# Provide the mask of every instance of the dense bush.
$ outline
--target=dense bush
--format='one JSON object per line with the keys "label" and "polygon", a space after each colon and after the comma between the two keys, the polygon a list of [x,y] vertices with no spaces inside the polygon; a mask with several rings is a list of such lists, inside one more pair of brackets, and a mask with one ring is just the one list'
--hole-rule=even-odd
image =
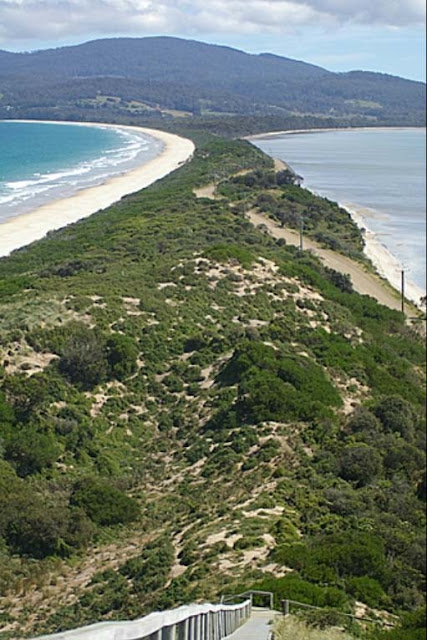
{"label": "dense bush", "polygon": [[93,535],[93,528],[85,513],[80,510],[54,507],[48,509],[40,498],[37,503],[31,505],[9,522],[5,538],[10,547],[14,552],[29,555],[35,558],[42,558],[53,555],[66,556],[70,555],[76,550],[86,547]]}
{"label": "dense bush", "polygon": [[204,257],[217,262],[226,262],[233,261],[240,264],[246,268],[250,268],[254,260],[253,254],[248,250],[238,245],[228,245],[224,244],[222,245],[215,245],[204,252]]}
{"label": "dense bush", "polygon": [[368,484],[374,480],[379,475],[381,468],[381,454],[375,449],[365,444],[358,445],[350,445],[345,448],[340,455],[339,463],[340,469],[339,474],[346,480],[356,483],[356,485],[361,486]]}
{"label": "dense bush", "polygon": [[72,382],[78,385],[83,389],[87,390],[92,388],[105,380],[107,376],[107,356],[105,339],[98,331],[81,326],[75,329],[68,338],[63,347],[61,357],[58,364],[59,371],[66,376]]}
{"label": "dense bush", "polygon": [[23,477],[40,472],[47,468],[51,467],[58,458],[60,453],[60,447],[54,436],[51,432],[44,433],[39,431],[35,425],[29,425],[24,428],[13,430],[6,439],[5,448],[5,458],[11,462],[16,469],[19,476]]}
{"label": "dense bush", "polygon": [[101,525],[112,525],[134,521],[139,515],[140,510],[137,502],[113,486],[95,478],[85,478],[77,482],[74,486],[71,496],[71,504],[82,508],[94,523]]}
{"label": "dense bush", "polygon": [[304,358],[291,358],[283,356],[270,347],[256,341],[247,341],[241,343],[235,351],[233,356],[222,372],[220,378],[226,384],[239,383],[239,401],[236,408],[243,420],[256,423],[272,420],[282,421],[299,419],[308,420],[330,415],[327,407],[341,405],[341,399],[335,388],[325,375],[321,368]]}
{"label": "dense bush", "polygon": [[405,400],[397,396],[391,396],[386,398],[378,404],[375,410],[375,414],[379,418],[386,429],[390,431],[400,433],[406,439],[412,439],[414,431],[414,414],[411,405]]}
{"label": "dense bush", "polygon": [[347,422],[347,425],[351,432],[355,433],[362,432],[368,433],[371,432],[377,432],[381,429],[381,425],[379,421],[373,413],[364,407],[359,406],[350,416]]}
{"label": "dense bush", "polygon": [[311,605],[322,607],[332,607],[345,612],[348,608],[349,600],[345,593],[339,589],[334,587],[322,587],[302,579],[292,573],[282,578],[266,578],[252,585],[252,589],[270,591],[274,594],[276,608],[280,608],[281,601],[285,599],[289,599]]}
{"label": "dense bush", "polygon": [[276,548],[272,555],[275,561],[298,570],[303,578],[317,582],[338,583],[342,578],[369,577],[386,584],[389,577],[385,554],[384,545],[378,537],[364,532],[348,532],[321,536],[310,539],[305,543],[297,543],[285,545]]}
{"label": "dense bush", "polygon": [[136,372],[137,368],[138,349],[134,339],[128,336],[119,334],[114,334],[107,339],[106,346],[106,354],[108,363],[110,367],[110,376],[115,379],[122,380]]}
{"label": "dense bush", "polygon": [[365,603],[370,607],[379,608],[384,608],[390,604],[390,600],[386,595],[383,589],[377,580],[364,576],[351,578],[347,581],[347,587],[349,591],[356,599]]}

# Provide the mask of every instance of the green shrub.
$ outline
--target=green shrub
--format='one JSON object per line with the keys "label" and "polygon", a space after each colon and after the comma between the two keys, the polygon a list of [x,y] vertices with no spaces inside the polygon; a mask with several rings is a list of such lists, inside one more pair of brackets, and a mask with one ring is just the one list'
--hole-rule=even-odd
{"label": "green shrub", "polygon": [[170,392],[174,393],[178,393],[182,391],[184,387],[183,383],[181,379],[181,378],[174,374],[169,374],[164,380],[164,384],[166,385]]}
{"label": "green shrub", "polygon": [[160,537],[148,544],[140,555],[130,559],[120,568],[120,573],[133,581],[134,591],[139,594],[144,593],[149,594],[165,585],[170,569],[175,557],[173,545],[167,537]]}
{"label": "green shrub", "polygon": [[134,499],[127,496],[120,490],[106,483],[99,479],[91,478],[85,478],[77,482],[74,486],[70,500],[71,504],[81,507],[91,519],[95,523],[101,525],[112,525],[134,521],[138,518],[140,511],[138,504]]}
{"label": "green shrub", "polygon": [[64,507],[53,507],[47,508],[42,500],[38,499],[38,501],[28,506],[22,511],[9,521],[5,537],[8,544],[13,551],[39,559],[52,555],[69,556],[74,550],[86,547],[92,537],[93,529],[92,525],[85,514],[78,510],[70,510]]}
{"label": "green shrub", "polygon": [[350,430],[354,433],[365,432],[378,432],[381,428],[381,424],[374,414],[370,411],[364,407],[357,407],[353,413],[352,413],[347,421],[347,425]]}
{"label": "green shrub", "polygon": [[342,452],[339,459],[340,471],[341,477],[348,481],[356,483],[357,486],[363,486],[369,484],[377,477],[381,470],[381,456],[377,450],[365,444],[358,445],[348,445]]}
{"label": "green shrub", "polygon": [[72,382],[78,385],[83,389],[88,390],[102,382],[107,378],[107,374],[108,368],[106,344],[104,337],[98,331],[81,326],[75,328],[65,343],[62,350],[62,354],[58,364],[59,371],[64,375]]}
{"label": "green shrub", "polygon": [[203,253],[204,257],[213,261],[225,263],[230,261],[234,261],[241,264],[244,268],[249,269],[252,265],[254,258],[253,254],[246,249],[238,245],[230,245],[224,244],[222,245],[214,245]]}
{"label": "green shrub", "polygon": [[124,335],[115,333],[106,341],[107,358],[110,368],[110,376],[118,380],[123,380],[137,371],[137,365],[138,349],[134,339]]}
{"label": "green shrub", "polygon": [[299,534],[297,529],[293,523],[286,517],[282,516],[271,528],[271,533],[274,537],[278,545],[297,541],[299,538]]}
{"label": "green shrub", "polygon": [[234,544],[234,550],[242,550],[254,548],[262,546],[265,544],[263,538],[255,536],[244,536],[238,539]]}
{"label": "green shrub", "polygon": [[239,383],[239,392],[240,400],[236,406],[242,420],[256,423],[273,420],[281,421],[296,420],[306,421],[330,415],[329,406],[339,406],[342,402],[340,396],[321,368],[306,358],[298,357],[284,357],[273,349],[257,341],[243,341],[235,351],[231,359],[220,374],[219,380],[225,384]]}
{"label": "green shrub", "polygon": [[321,607],[332,607],[344,611],[348,610],[349,599],[344,592],[337,588],[333,587],[323,587],[304,580],[294,574],[289,574],[282,578],[266,578],[252,585],[253,589],[273,592],[275,599],[275,606],[279,608],[282,600],[288,599],[303,603]]}
{"label": "green shrub", "polygon": [[388,431],[400,433],[406,439],[412,439],[414,430],[414,414],[411,405],[405,400],[397,396],[390,396],[381,401],[377,406],[375,410],[375,414],[380,420]]}
{"label": "green shrub", "polygon": [[272,557],[275,561],[299,571],[303,578],[317,582],[323,582],[338,583],[342,578],[359,577],[370,577],[381,582],[388,580],[388,569],[385,556],[384,546],[380,538],[364,532],[346,532],[327,535],[322,535],[309,539],[306,543],[300,542],[278,546],[272,553]]}
{"label": "green shrub", "polygon": [[389,600],[386,595],[383,589],[377,580],[364,576],[351,578],[347,582],[348,591],[356,598],[354,599],[361,601],[371,607],[383,608],[389,604]]}
{"label": "green shrub", "polygon": [[58,458],[60,453],[60,447],[51,432],[45,433],[39,432],[35,426],[29,425],[24,425],[21,429],[12,431],[6,441],[5,450],[5,456],[14,466],[19,476],[23,477],[40,472],[47,468],[51,467]]}

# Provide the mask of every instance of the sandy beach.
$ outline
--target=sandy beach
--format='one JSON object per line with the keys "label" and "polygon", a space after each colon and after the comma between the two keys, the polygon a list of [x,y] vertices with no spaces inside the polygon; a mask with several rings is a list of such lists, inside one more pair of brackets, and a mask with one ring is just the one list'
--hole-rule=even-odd
{"label": "sandy beach", "polygon": [[[402,286],[402,271],[404,268],[400,261],[378,240],[378,234],[369,229],[369,215],[362,215],[362,211],[348,205],[349,204],[339,202],[339,205],[347,211],[358,226],[363,232],[365,243],[364,253],[371,261],[380,276],[386,279],[390,284],[400,295]],[[360,131],[361,128],[346,127],[338,129],[331,128],[325,129],[291,130],[276,132],[271,132],[247,137],[247,140],[267,139],[285,135],[291,135],[322,132],[343,131]],[[420,299],[426,295],[426,291],[416,284],[410,281],[406,273],[404,279],[405,298],[413,303],[420,308],[425,309],[420,303]],[[391,129],[388,127],[374,127],[370,128],[362,128],[364,130],[386,130]],[[405,127],[395,127],[394,129],[402,130],[411,128]],[[286,162],[279,161],[286,167]]]}
{"label": "sandy beach", "polygon": [[50,231],[64,227],[109,206],[123,197],[147,187],[176,169],[191,157],[195,148],[193,142],[184,138],[158,130],[120,125],[110,125],[97,123],[53,122],[51,124],[69,124],[81,126],[94,126],[128,130],[147,135],[160,141],[163,146],[162,152],[152,160],[121,175],[113,177],[102,184],[79,191],[72,196],[46,204],[30,212],[7,219],[0,224],[0,257],[42,238]]}
{"label": "sandy beach", "polygon": [[[346,205],[341,205],[348,211],[352,218],[363,232],[365,242],[364,253],[369,258],[379,274],[389,282],[397,291],[401,292],[402,284],[402,276],[403,266],[397,258],[378,240],[377,235],[368,228],[365,220],[362,216],[360,212]],[[404,286],[405,298],[411,301],[421,308],[420,299],[427,294],[421,287],[409,280],[407,274],[404,274]]]}

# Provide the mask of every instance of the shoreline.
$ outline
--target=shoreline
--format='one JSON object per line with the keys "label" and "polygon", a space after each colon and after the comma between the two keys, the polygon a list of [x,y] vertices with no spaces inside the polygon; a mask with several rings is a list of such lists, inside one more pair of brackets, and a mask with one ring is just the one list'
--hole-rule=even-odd
{"label": "shoreline", "polygon": [[412,127],[406,126],[394,126],[388,127],[384,126],[362,127],[353,127],[349,126],[340,128],[334,127],[288,130],[274,131],[246,136],[242,138],[249,141],[259,139],[272,138],[287,135],[295,135],[308,133],[331,132],[340,132],[363,131],[376,131],[399,130],[411,130],[418,129],[425,130],[427,127],[416,126]]}
{"label": "shoreline", "polygon": [[[405,270],[402,264],[396,256],[377,238],[378,234],[369,229],[361,213],[356,209],[348,205],[339,203],[340,206],[346,210],[362,232],[365,243],[364,250],[365,254],[371,261],[380,276],[386,279],[391,286],[401,294],[402,274]],[[420,303],[421,298],[426,295],[426,291],[405,276],[405,289],[404,287],[405,298],[413,303],[419,308],[423,308]]]}
{"label": "shoreline", "polygon": [[[355,205],[344,204],[338,201],[339,206],[347,211],[362,233],[365,243],[364,252],[380,276],[384,278],[397,293],[401,294],[401,282],[402,274],[405,270],[401,262],[378,238],[378,233],[373,231],[369,227],[369,222],[362,215]],[[332,128],[297,130],[290,130],[279,132],[270,132],[247,137],[247,141],[279,137],[286,135],[295,135],[307,133],[357,131],[364,130],[368,131],[377,130],[425,130],[425,127],[348,127],[344,128]],[[405,298],[421,309],[426,309],[420,303],[420,298],[426,295],[426,291],[419,285],[405,277]],[[322,195],[308,187],[302,186],[315,195]],[[285,164],[285,160],[279,159]]]}
{"label": "shoreline", "polygon": [[57,199],[36,208],[0,222],[0,258],[8,255],[14,251],[43,238],[48,232],[59,229],[76,222],[112,205],[123,197],[147,187],[170,173],[190,159],[196,147],[193,142],[185,138],[159,130],[142,127],[97,123],[58,121],[18,120],[15,122],[97,127],[128,131],[143,134],[153,138],[162,143],[163,147],[159,155],[145,163],[130,168],[120,175],[114,175],[100,184],[79,190],[72,195]]}

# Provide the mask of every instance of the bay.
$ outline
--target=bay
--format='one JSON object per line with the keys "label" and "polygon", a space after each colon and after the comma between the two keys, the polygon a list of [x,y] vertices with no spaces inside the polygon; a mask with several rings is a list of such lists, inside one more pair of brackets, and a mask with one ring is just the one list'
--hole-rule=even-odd
{"label": "bay", "polygon": [[17,121],[0,121],[0,221],[30,211],[59,198],[69,197],[80,190],[104,183],[108,179],[126,172],[138,165],[144,164],[161,153],[162,145],[159,141],[144,134],[133,131],[99,125],[90,126],[67,123],[57,123]]}

